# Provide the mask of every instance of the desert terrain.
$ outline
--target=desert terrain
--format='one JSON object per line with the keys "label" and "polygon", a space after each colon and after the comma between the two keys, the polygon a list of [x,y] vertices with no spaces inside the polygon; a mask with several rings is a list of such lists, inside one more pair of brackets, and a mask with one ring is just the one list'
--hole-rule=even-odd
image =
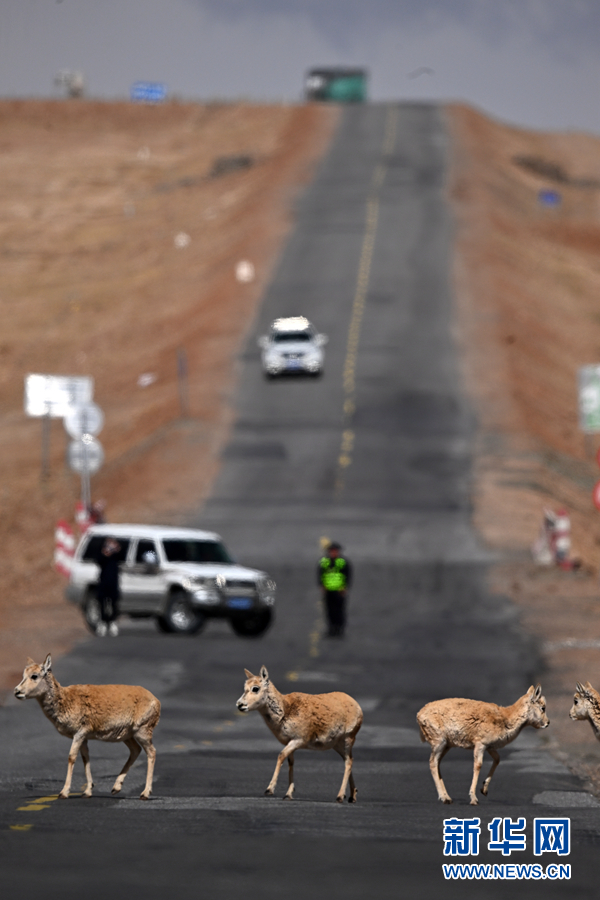
{"label": "desert terrain", "polygon": [[[509,595],[518,606],[522,624],[538,638],[543,656],[543,686],[553,713],[551,735],[556,753],[600,786],[600,750],[587,723],[573,723],[567,718],[577,680],[600,686],[600,514],[592,504],[592,489],[600,474],[596,458],[597,436],[585,437],[578,427],[577,368],[600,359],[600,139],[586,134],[548,134],[515,128],[494,121],[471,108],[456,106],[447,111],[453,142],[453,165],[449,191],[456,217],[455,290],[457,309],[456,329],[467,387],[477,410],[479,425],[473,497],[474,523],[485,544],[501,552],[503,561],[490,572],[495,591]],[[544,508],[567,508],[572,522],[573,555],[583,562],[577,573],[535,566],[529,550],[539,532]],[[540,204],[540,191],[554,191],[561,197],[558,206]]]}
{"label": "desert terrain", "polygon": [[[29,372],[94,376],[96,401],[107,416],[101,439],[107,460],[92,484],[93,498],[105,498],[110,521],[180,522],[202,503],[216,474],[231,418],[237,356],[293,218],[293,201],[326,150],[340,113],[332,107],[168,104],[155,107],[81,101],[49,102],[0,102],[0,303],[4,325],[0,346],[1,488],[4,587],[0,602],[0,688],[6,691],[19,679],[24,657],[63,652],[86,635],[80,615],[63,600],[64,579],[53,570],[53,531],[58,518],[73,520],[80,480],[65,467],[66,436],[59,420],[52,423],[49,475],[41,478],[41,421],[23,415],[23,381]],[[600,785],[600,751],[588,726],[566,718],[576,679],[600,684],[599,515],[591,503],[591,490],[600,473],[594,457],[597,442],[580,434],[577,422],[576,369],[600,357],[600,312],[596,298],[600,282],[600,139],[578,134],[544,134],[500,124],[469,107],[453,106],[446,110],[453,145],[448,191],[456,222],[455,282],[457,339],[463,360],[465,384],[477,411],[479,426],[473,489],[473,520],[482,540],[504,560],[489,574],[495,590],[513,597],[524,626],[538,637],[543,656],[543,687],[557,715],[552,717],[554,749],[583,774]],[[577,573],[534,566],[528,551],[540,528],[544,508],[566,506],[572,517],[574,554],[583,562]],[[177,379],[178,352],[187,354],[189,404],[180,404]],[[246,284],[235,279],[239,260],[253,262],[255,278]],[[559,206],[541,206],[538,193],[549,188],[561,194]]]}
{"label": "desert terrain", "polygon": [[[2,257],[0,367],[1,470],[0,525],[4,565],[3,590],[0,600],[0,686],[6,690],[18,681],[26,656],[59,653],[87,635],[79,612],[64,602],[64,578],[53,569],[54,525],[63,518],[73,522],[81,481],[64,465],[68,438],[59,419],[51,423],[49,476],[41,479],[41,420],[23,415],[24,377],[29,373],[94,376],[96,400],[106,415],[101,436],[106,464],[92,480],[92,497],[106,499],[108,521],[181,522],[187,509],[198,508],[219,466],[219,450],[227,434],[239,350],[292,220],[293,201],[323,153],[338,118],[335,109],[316,106],[189,105],[173,103],[156,106],[80,101],[61,102],[0,102],[0,252]],[[176,365],[181,350],[188,360],[187,402],[180,403]],[[250,282],[236,281],[236,266],[242,259],[252,263],[256,277]]]}

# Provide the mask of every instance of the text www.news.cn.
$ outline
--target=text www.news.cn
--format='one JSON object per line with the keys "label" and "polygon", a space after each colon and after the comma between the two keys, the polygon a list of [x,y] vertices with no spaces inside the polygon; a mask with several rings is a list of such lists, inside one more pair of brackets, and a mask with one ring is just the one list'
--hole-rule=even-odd
{"label": "text www.news.cn", "polygon": [[535,880],[558,880],[571,878],[571,864],[549,864],[544,868],[540,863],[526,864],[455,864],[442,864],[443,873],[446,880],[455,879],[508,880],[530,879]]}

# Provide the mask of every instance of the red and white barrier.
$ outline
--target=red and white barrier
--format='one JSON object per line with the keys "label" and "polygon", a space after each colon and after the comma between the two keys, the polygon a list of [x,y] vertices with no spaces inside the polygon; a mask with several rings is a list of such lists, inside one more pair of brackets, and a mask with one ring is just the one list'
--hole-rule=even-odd
{"label": "red and white barrier", "polygon": [[531,549],[534,560],[541,565],[557,565],[562,568],[567,569],[577,568],[579,564],[577,560],[571,559],[571,524],[570,517],[566,509],[562,508],[555,512],[545,507],[543,524],[539,535]]}
{"label": "red and white barrier", "polygon": [[65,520],[60,520],[57,524],[55,531],[55,540],[54,563],[57,570],[66,577],[69,577],[72,569],[74,553],[76,546],[76,539],[70,524]]}
{"label": "red and white barrier", "polygon": [[76,503],[75,514],[75,519],[81,535],[85,534],[85,533],[92,523],[92,519],[90,514],[90,510],[80,501]]}

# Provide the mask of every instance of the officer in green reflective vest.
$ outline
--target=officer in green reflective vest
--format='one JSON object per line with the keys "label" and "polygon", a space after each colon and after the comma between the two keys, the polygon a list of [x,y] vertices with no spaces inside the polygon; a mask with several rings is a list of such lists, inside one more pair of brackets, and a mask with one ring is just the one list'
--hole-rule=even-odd
{"label": "officer in green reflective vest", "polygon": [[346,621],[346,605],[347,589],[351,586],[352,576],[352,567],[349,561],[340,555],[342,548],[337,542],[331,542],[328,547],[326,553],[319,562],[318,571],[318,582],[322,590],[328,629],[328,637],[343,637]]}

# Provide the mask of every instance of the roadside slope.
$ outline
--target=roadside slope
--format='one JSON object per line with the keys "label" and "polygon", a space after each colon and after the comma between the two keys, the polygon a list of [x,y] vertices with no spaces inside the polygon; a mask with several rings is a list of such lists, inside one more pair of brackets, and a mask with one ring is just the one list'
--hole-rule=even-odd
{"label": "roadside slope", "polygon": [[[585,134],[547,134],[504,126],[467,107],[453,106],[447,112],[454,143],[453,170],[449,188],[457,223],[455,278],[457,329],[467,386],[478,411],[479,427],[473,500],[475,525],[485,542],[508,560],[491,571],[492,586],[520,605],[522,623],[540,640],[545,656],[544,687],[554,710],[551,727],[558,753],[570,758],[578,772],[592,776],[600,788],[599,749],[588,726],[570,723],[568,715],[576,680],[600,682],[600,607],[597,575],[600,556],[600,521],[591,499],[592,486],[600,477],[593,455],[597,440],[586,443],[577,425],[577,367],[598,361],[600,354],[600,265],[600,139]],[[585,564],[577,574],[533,566],[528,550],[539,532],[544,507],[569,509],[573,530],[573,551]],[[539,203],[541,190],[557,190],[562,200],[557,208]]]}
{"label": "roadside slope", "polygon": [[[199,506],[218,468],[219,450],[231,421],[230,398],[236,375],[236,357],[293,217],[293,201],[300,187],[309,180],[337,124],[337,111],[321,106],[254,106],[238,104],[138,106],[127,103],[5,101],[0,104],[0,250],[4,262],[0,299],[4,328],[0,347],[1,535],[4,551],[4,590],[0,602],[0,686],[14,684],[26,656],[60,651],[85,634],[80,615],[63,602],[63,582],[52,567],[54,522],[72,518],[80,484],[64,467],[66,439],[60,422],[52,424],[50,477],[40,485],[41,422],[23,416],[23,378],[29,372],[93,375],[96,398],[107,418],[101,438],[107,464],[93,480],[93,496],[107,498],[109,521],[179,521],[187,508]],[[183,418],[177,388],[177,353],[182,348],[187,355],[189,374],[189,415]],[[255,264],[255,281],[238,284],[234,266],[243,258]],[[178,249],[176,235],[189,235],[188,245]],[[145,374],[151,383],[141,387],[137,379]]]}

